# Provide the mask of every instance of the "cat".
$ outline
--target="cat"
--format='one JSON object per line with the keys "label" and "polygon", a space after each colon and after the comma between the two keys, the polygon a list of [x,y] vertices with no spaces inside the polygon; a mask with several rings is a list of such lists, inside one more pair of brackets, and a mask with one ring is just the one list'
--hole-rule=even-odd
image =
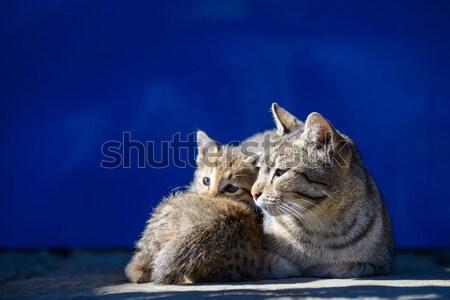
{"label": "cat", "polygon": [[338,131],[323,117],[317,113],[312,113],[308,116],[303,129],[299,130],[297,118],[274,103],[271,108],[278,130],[279,138],[259,156],[257,164],[259,170],[257,179],[251,190],[257,206],[262,209],[264,216],[264,244],[267,249],[274,252],[290,261],[290,267],[284,277],[292,273],[292,267],[297,269],[295,276],[346,278],[390,273],[393,257],[393,242],[389,215],[374,181],[366,169],[352,140]]}
{"label": "cat", "polygon": [[222,196],[215,197],[189,192],[178,192],[175,194],[164,198],[154,211],[137,245],[137,250],[130,262],[125,269],[125,273],[130,282],[141,283],[153,281],[157,284],[181,284],[205,282],[245,281],[266,278],[278,278],[295,274],[296,269],[292,268],[289,274],[289,262],[276,254],[263,249],[263,233],[262,228],[248,206]]}

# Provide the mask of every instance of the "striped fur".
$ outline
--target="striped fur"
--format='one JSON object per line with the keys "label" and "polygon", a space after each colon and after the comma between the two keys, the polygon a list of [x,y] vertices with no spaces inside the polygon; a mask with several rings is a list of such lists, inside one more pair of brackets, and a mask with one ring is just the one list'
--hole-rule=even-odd
{"label": "striped fur", "polygon": [[[259,158],[260,171],[252,190],[257,205],[263,210],[264,218],[265,246],[269,249],[288,259],[298,271],[297,275],[323,277],[356,277],[388,273],[391,268],[393,249],[390,220],[376,185],[366,169],[353,142],[346,136],[340,133],[325,119],[317,113],[313,113],[308,116],[304,129],[292,130],[297,119],[291,115],[287,118],[286,111],[274,104],[272,109],[281,138]],[[278,111],[283,111],[284,115],[280,115]]]}

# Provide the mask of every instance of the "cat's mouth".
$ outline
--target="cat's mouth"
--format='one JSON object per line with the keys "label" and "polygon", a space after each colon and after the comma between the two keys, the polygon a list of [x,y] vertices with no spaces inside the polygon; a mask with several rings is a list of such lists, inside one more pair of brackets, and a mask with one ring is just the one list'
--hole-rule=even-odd
{"label": "cat's mouth", "polygon": [[279,201],[273,200],[269,198],[266,198],[262,196],[260,196],[255,202],[256,206],[257,206],[261,209],[266,213],[270,215],[279,215],[280,213],[279,209],[277,209],[277,205],[279,204]]}

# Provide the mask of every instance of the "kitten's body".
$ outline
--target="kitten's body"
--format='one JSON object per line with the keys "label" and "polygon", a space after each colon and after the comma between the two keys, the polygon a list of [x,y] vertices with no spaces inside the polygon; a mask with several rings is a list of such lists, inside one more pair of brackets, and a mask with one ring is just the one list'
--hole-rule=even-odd
{"label": "kitten's body", "polygon": [[338,132],[319,114],[313,113],[308,118],[304,131],[290,130],[290,122],[279,116],[279,111],[287,112],[274,104],[273,111],[278,124],[284,124],[279,129],[281,137],[261,158],[260,163],[261,169],[252,190],[253,195],[264,212],[264,230],[266,247],[292,262],[292,266],[298,269],[298,275],[324,277],[357,277],[390,272],[393,248],[390,220],[375,183],[366,170],[356,148],[351,140]]}
{"label": "kitten's body", "polygon": [[255,219],[251,210],[244,205],[224,197],[214,197],[190,193],[178,193],[163,200],[154,211],[140,240],[137,244],[137,251],[125,272],[130,281],[139,283],[153,281],[160,284],[176,284],[200,282],[209,282],[251,280],[261,278],[263,252],[262,247],[262,229]]}

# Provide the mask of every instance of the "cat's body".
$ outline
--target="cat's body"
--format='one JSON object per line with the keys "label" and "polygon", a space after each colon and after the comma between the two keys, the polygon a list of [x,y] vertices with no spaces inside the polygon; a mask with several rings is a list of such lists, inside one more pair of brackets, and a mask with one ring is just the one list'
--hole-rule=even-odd
{"label": "cat's body", "polygon": [[244,205],[224,197],[214,197],[192,193],[179,193],[164,199],[154,211],[137,245],[136,253],[126,269],[126,275],[130,281],[139,283],[153,281],[159,284],[176,284],[200,282],[210,282],[252,280],[261,278],[263,253],[262,246],[262,229],[256,220],[251,210]]}
{"label": "cat's body", "polygon": [[[244,191],[242,181],[233,193],[226,192],[225,187],[237,183],[235,175],[242,171],[256,173],[250,160],[234,156],[232,147],[230,158],[221,170],[218,160],[207,160],[208,165],[200,172],[198,167],[191,189],[198,193],[179,194],[163,201],[154,212],[137,246],[137,250],[126,270],[127,277],[134,282],[178,283],[247,280],[262,278],[283,278],[297,276],[338,277],[357,277],[389,272],[392,260],[392,240],[390,222],[376,185],[366,170],[352,141],[338,132],[320,114],[312,113],[305,124],[274,104],[273,111],[278,130],[278,140],[272,143],[258,159],[261,169],[251,190],[257,204],[264,211],[264,233],[262,233],[255,216],[249,210],[248,192]],[[243,162],[234,172],[229,172],[236,162]],[[228,150],[224,150],[218,157],[228,157]],[[213,151],[220,152],[225,148],[213,147]],[[245,182],[247,190],[252,180]],[[203,159],[204,152],[199,152],[199,158]],[[213,195],[227,196],[234,200]],[[208,184],[202,182],[206,176]],[[209,178],[216,171],[214,179]]]}
{"label": "cat's body", "polygon": [[393,247],[390,220],[376,185],[365,168],[356,148],[350,139],[336,131],[332,125],[317,113],[313,113],[308,117],[304,130],[291,129],[293,115],[290,119],[283,117],[288,113],[274,104],[273,110],[281,138],[261,156],[258,178],[252,189],[256,203],[264,211],[264,222],[265,244],[268,249],[288,259],[299,272],[295,275],[323,277],[356,277],[387,273],[391,268]]}

